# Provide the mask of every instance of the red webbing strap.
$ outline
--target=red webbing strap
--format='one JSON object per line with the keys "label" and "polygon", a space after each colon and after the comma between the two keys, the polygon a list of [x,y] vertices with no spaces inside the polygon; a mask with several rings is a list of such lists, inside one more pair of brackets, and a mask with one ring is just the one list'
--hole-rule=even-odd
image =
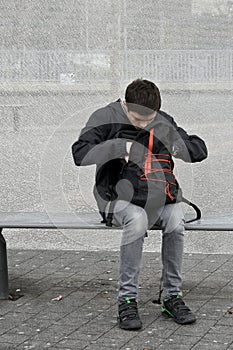
{"label": "red webbing strap", "polygon": [[145,161],[145,175],[146,177],[148,173],[151,173],[152,154],[153,149],[154,137],[154,128],[151,128],[150,131],[149,142],[148,147],[148,151]]}
{"label": "red webbing strap", "polygon": [[153,149],[154,137],[154,128],[151,128],[150,130],[149,143],[148,148],[150,153],[152,153]]}

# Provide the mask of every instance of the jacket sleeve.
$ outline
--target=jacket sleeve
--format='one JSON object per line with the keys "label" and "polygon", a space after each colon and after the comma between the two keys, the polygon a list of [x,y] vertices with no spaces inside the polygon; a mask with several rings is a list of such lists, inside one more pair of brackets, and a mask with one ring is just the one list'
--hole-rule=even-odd
{"label": "jacket sleeve", "polygon": [[185,130],[178,126],[177,125],[174,120],[172,120],[173,128],[172,127],[173,152],[172,152],[174,157],[181,159],[186,162],[192,162],[190,163],[199,162],[207,158],[208,154],[208,151],[205,143],[201,138],[196,135],[189,135]]}
{"label": "jacket sleeve", "polygon": [[72,153],[74,161],[77,166],[84,165],[89,165],[93,164],[102,165],[107,162],[113,159],[118,158],[124,158],[126,154],[126,140],[118,138],[114,139],[109,139],[109,134],[111,133],[112,125],[110,122],[106,122],[106,118],[101,115],[101,110],[93,113],[86,125],[82,130],[78,140],[72,145]]}

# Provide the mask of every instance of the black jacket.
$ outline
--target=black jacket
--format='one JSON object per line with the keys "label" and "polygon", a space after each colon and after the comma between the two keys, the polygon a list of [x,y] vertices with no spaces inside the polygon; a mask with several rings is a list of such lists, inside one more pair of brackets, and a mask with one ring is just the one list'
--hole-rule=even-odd
{"label": "black jacket", "polygon": [[[165,193],[166,195],[165,201],[168,203],[179,201],[181,197],[181,191],[178,183],[174,177],[173,172],[174,165],[172,156],[179,158],[186,162],[199,162],[207,157],[207,149],[204,141],[195,135],[188,135],[185,130],[177,126],[173,118],[164,112],[160,110],[153,121],[144,129],[138,129],[133,126],[127,117],[120,100],[118,100],[94,112],[89,119],[86,125],[82,130],[79,139],[72,145],[72,152],[75,164],[81,166],[97,164],[96,179],[94,193],[100,212],[103,212],[107,202],[118,198],[127,200],[144,207],[148,189],[146,190],[148,181],[139,181],[139,179],[150,180],[145,174],[145,159],[148,149],[150,130],[154,129],[153,156],[155,161],[152,163],[160,166],[160,171],[154,170],[152,176],[158,176],[156,182],[158,184],[163,183],[164,178],[167,185]],[[133,144],[131,148],[128,163],[125,162],[126,148],[126,142],[133,139]],[[116,190],[116,184],[123,179],[129,181],[133,188],[134,194],[127,195],[129,187],[127,181],[121,181]]]}

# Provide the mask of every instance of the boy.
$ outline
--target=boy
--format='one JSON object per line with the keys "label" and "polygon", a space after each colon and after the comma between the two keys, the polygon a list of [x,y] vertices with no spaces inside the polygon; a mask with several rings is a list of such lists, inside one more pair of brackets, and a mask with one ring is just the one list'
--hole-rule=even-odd
{"label": "boy", "polygon": [[107,225],[117,225],[123,227],[120,251],[120,275],[118,299],[119,303],[118,317],[119,327],[128,330],[136,330],[142,327],[137,305],[138,291],[138,279],[140,270],[144,238],[148,228],[152,227],[159,219],[162,226],[163,237],[162,242],[163,288],[164,293],[162,311],[173,318],[178,324],[187,324],[195,322],[196,317],[185,304],[182,298],[182,279],[181,275],[182,267],[184,227],[184,214],[181,207],[182,193],[178,183],[173,173],[174,164],[172,156],[179,158],[187,162],[199,162],[207,157],[207,151],[204,141],[195,135],[188,135],[185,130],[177,126],[173,118],[161,110],[161,99],[158,87],[152,81],[137,79],[127,86],[124,101],[118,100],[94,112],[83,129],[77,142],[73,144],[72,149],[75,165],[97,164],[96,179],[94,193],[100,213]]}

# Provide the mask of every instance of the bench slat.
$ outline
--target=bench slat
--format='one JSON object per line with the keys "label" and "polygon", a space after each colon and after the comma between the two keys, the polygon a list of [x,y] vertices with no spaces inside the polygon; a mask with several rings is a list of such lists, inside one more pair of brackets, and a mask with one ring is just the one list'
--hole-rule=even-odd
{"label": "bench slat", "polygon": [[[96,212],[52,212],[48,213],[44,212],[0,212],[0,228],[42,228],[79,229],[109,229],[106,225],[101,223],[100,215]],[[233,215],[229,213],[222,215],[213,214],[202,218],[200,220],[185,224],[185,230],[212,231],[233,231]],[[159,226],[153,229],[160,229]]]}

